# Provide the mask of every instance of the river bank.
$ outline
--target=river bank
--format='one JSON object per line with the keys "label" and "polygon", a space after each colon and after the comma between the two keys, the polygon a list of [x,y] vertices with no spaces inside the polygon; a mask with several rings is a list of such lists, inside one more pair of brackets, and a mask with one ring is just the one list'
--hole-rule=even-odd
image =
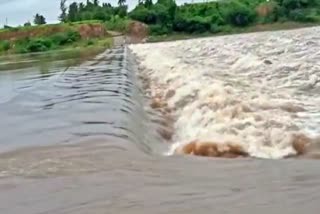
{"label": "river bank", "polygon": [[0,54],[5,55],[29,53],[43,52],[59,50],[65,50],[77,48],[88,48],[97,47],[110,48],[113,44],[113,37],[119,35],[112,32],[109,33],[103,23],[94,21],[87,22],[54,24],[48,25],[31,26],[5,29],[1,29],[0,34]]}
{"label": "river bank", "polygon": [[228,35],[238,34],[242,34],[260,32],[274,31],[289,30],[319,26],[320,24],[318,23],[309,23],[293,22],[288,21],[284,22],[279,22],[267,24],[260,24],[247,27],[237,27],[229,28],[228,31],[216,33],[210,33],[210,32],[199,34],[173,33],[165,35],[152,35],[148,37],[147,42],[153,43],[156,42],[174,41],[178,40],[193,39],[209,37]]}

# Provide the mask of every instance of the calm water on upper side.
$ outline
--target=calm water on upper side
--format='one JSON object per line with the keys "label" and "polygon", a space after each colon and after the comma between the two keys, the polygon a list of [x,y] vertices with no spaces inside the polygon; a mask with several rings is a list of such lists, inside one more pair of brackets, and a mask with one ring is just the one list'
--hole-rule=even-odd
{"label": "calm water on upper side", "polygon": [[26,60],[19,63],[27,63],[23,69],[16,64],[2,64],[3,69],[10,67],[15,69],[1,71],[0,88],[0,119],[0,129],[5,130],[0,137],[0,149],[34,145],[63,144],[70,143],[90,137],[100,137],[111,136],[136,141],[138,137],[126,128],[127,124],[133,115],[134,108],[140,104],[135,101],[139,95],[137,88],[133,86],[132,75],[127,69],[129,62],[125,59],[126,55],[124,47],[119,47],[94,57],[98,50],[91,53],[86,53],[79,56],[68,53],[63,53],[71,55],[69,59],[57,59],[49,55],[44,56],[38,55],[31,61]]}
{"label": "calm water on upper side", "polygon": [[139,83],[135,75],[136,67],[130,52],[124,45],[104,52],[81,53],[68,55],[60,54],[56,56],[47,55],[27,56],[16,59],[0,58],[0,151],[0,213],[7,214],[54,214],[157,213],[298,213],[318,213],[320,197],[320,177],[319,162],[310,160],[297,161],[291,160],[219,160],[213,161],[207,158],[187,157],[167,157],[160,155],[166,147],[154,130],[158,125],[150,122],[150,118],[158,118],[157,114],[146,107]]}

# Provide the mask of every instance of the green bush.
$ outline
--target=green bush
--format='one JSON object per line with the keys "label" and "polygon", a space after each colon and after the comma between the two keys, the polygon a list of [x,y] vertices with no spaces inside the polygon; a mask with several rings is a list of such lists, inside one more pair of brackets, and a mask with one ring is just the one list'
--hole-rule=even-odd
{"label": "green bush", "polygon": [[160,25],[149,25],[149,30],[151,35],[164,35],[169,33],[170,32],[168,28],[168,27]]}
{"label": "green bush", "polygon": [[26,47],[30,41],[31,40],[27,37],[28,38],[21,39],[16,41],[15,44],[14,49],[16,53],[26,53],[29,51],[26,48]]}
{"label": "green bush", "polygon": [[296,10],[291,10],[289,13],[289,19],[294,21],[305,22],[315,22],[319,21],[319,17],[316,13],[312,13],[307,10],[303,9],[294,9]]}
{"label": "green bush", "polygon": [[95,42],[91,39],[88,39],[86,43],[86,46],[90,46],[94,45]]}
{"label": "green bush", "polygon": [[86,12],[81,13],[80,16],[80,20],[92,20],[93,18],[93,14],[90,12],[84,11]]}
{"label": "green bush", "polygon": [[110,20],[111,17],[110,14],[105,13],[103,10],[101,10],[97,11],[97,12],[93,14],[92,18],[96,20],[100,20],[105,21]]}
{"label": "green bush", "polygon": [[174,30],[179,32],[196,33],[203,33],[207,31],[211,31],[212,30],[212,26],[210,18],[203,18],[199,16],[193,17],[186,17],[178,15],[174,21],[173,28]]}
{"label": "green bush", "polygon": [[10,48],[10,42],[5,40],[6,41],[1,41],[0,44],[0,51],[8,51]]}
{"label": "green bush", "polygon": [[154,24],[157,22],[154,19],[153,13],[154,12],[146,8],[142,5],[138,5],[130,14],[129,17],[134,20],[135,20],[148,24]]}
{"label": "green bush", "polygon": [[41,52],[49,50],[52,46],[53,45],[51,40],[41,38],[38,38],[30,40],[26,47],[26,49],[30,52]]}
{"label": "green bush", "polygon": [[77,31],[67,31],[69,32],[65,32],[57,33],[55,34],[50,37],[49,37],[52,41],[54,44],[59,46],[73,43],[80,40],[81,38],[81,36],[79,32]]}
{"label": "green bush", "polygon": [[[51,36],[45,37],[28,37],[21,39],[19,39],[13,42],[11,47],[13,52],[18,53],[41,52],[56,49],[60,46],[76,44],[74,45],[86,45],[85,41],[81,43],[77,43],[82,40],[81,39],[81,35],[78,31],[74,30],[70,27],[67,27],[65,31],[66,32],[61,32],[52,34]],[[0,51],[2,51],[10,49],[10,45],[9,42],[5,41],[0,41]],[[91,42],[88,42],[89,46]],[[44,26],[42,27],[46,27],[48,26]]]}
{"label": "green bush", "polygon": [[225,25],[220,27],[222,32],[228,33],[232,33],[233,32],[233,28],[235,27],[229,25]]}
{"label": "green bush", "polygon": [[221,32],[223,28],[220,26],[216,24],[211,24],[210,28],[210,32],[212,33],[216,33]]}
{"label": "green bush", "polygon": [[112,16],[110,20],[106,22],[106,28],[109,30],[111,30],[125,33],[126,32],[127,32],[130,21],[128,19],[124,19],[119,16]]}
{"label": "green bush", "polygon": [[214,13],[216,14],[211,15],[211,22],[214,24],[219,25],[223,25],[225,24],[225,20],[223,18],[219,13]]}
{"label": "green bush", "polygon": [[161,4],[156,4],[151,7],[151,16],[154,24],[166,25],[167,23],[171,22],[171,18],[167,7],[165,5]]}
{"label": "green bush", "polygon": [[128,15],[127,12],[128,9],[126,5],[122,5],[124,6],[115,7],[113,12],[114,14],[115,15],[121,17],[119,18],[124,18]]}
{"label": "green bush", "polygon": [[256,17],[255,11],[249,9],[246,5],[237,2],[233,2],[229,4],[229,6],[225,9],[224,16],[226,22],[232,25],[241,27],[246,26],[253,22]]}
{"label": "green bush", "polygon": [[40,52],[47,51],[56,47],[57,46],[61,46],[74,43],[80,40],[82,38],[81,37],[78,31],[75,31],[71,30],[66,32],[57,33],[45,39],[45,38],[26,39],[21,41],[18,46],[20,46],[19,48],[19,52],[26,52],[24,51],[31,52]]}
{"label": "green bush", "polygon": [[79,32],[77,31],[73,31],[71,30],[66,33],[68,38],[68,41],[71,42],[75,42],[80,40],[81,38],[81,36]]}
{"label": "green bush", "polygon": [[315,0],[283,0],[282,3],[283,6],[288,9],[293,9],[304,8],[315,4]]}
{"label": "green bush", "polygon": [[66,34],[67,33],[59,33],[55,34],[50,37],[54,44],[60,45],[64,45],[68,43],[68,38]]}

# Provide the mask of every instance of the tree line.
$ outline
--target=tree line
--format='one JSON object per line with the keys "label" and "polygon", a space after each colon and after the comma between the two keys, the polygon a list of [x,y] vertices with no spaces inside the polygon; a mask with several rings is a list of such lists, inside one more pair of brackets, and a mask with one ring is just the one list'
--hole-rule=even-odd
{"label": "tree line", "polygon": [[114,16],[118,16],[122,18],[126,17],[128,8],[125,4],[126,0],[118,0],[118,6],[113,6],[109,3],[104,3],[100,4],[99,0],[92,0],[94,1],[87,0],[86,3],[79,3],[75,2],[71,3],[67,8],[66,4],[66,0],[61,0],[60,5],[61,15],[60,13],[59,20],[62,22],[73,22],[91,20],[97,20],[106,21],[110,20]]}
{"label": "tree line", "polygon": [[174,32],[199,33],[209,32],[214,33],[222,31],[227,31],[235,27],[245,27],[250,25],[289,21],[306,22],[320,22],[320,0],[230,0],[193,4],[185,4],[181,6],[177,6],[174,0],[158,0],[154,5],[150,0],[146,0],[139,4],[134,10],[129,13],[129,18],[143,22],[149,25],[153,34],[166,34]]}
{"label": "tree line", "polygon": [[[128,8],[126,4],[126,0],[119,0],[117,6],[113,6],[109,3],[100,3],[99,0],[88,0],[84,3],[80,3],[74,2],[69,5],[66,5],[67,0],[61,0],[60,5],[61,13],[58,19],[62,22],[74,22],[90,20],[100,20],[106,22],[117,19],[120,24],[119,19],[126,20],[136,20],[149,25],[151,34],[159,35],[164,34],[169,34],[173,32],[196,33],[202,33],[207,32],[214,33],[222,31],[227,31],[235,27],[245,27],[250,25],[259,24],[290,21],[303,22],[320,22],[320,0],[224,0],[204,3],[186,4],[178,6],[174,0],[158,0],[154,3],[153,0],[138,0],[137,5],[132,11],[128,12]],[[42,15],[36,14],[34,24],[45,24],[45,19]]]}

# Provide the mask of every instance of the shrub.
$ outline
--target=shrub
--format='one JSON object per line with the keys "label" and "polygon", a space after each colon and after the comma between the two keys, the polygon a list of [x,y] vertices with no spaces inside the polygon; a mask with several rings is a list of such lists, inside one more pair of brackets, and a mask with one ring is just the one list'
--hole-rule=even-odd
{"label": "shrub", "polygon": [[66,34],[64,33],[58,33],[56,34],[55,34],[50,37],[54,44],[61,45],[67,44],[68,39]]}
{"label": "shrub", "polygon": [[30,52],[40,52],[49,50],[52,46],[52,41],[47,39],[39,38],[35,39],[30,40],[26,47],[26,49]]}
{"label": "shrub", "polygon": [[170,22],[171,22],[170,14],[169,13],[168,9],[165,5],[161,4],[157,4],[153,5],[150,12],[151,12],[152,20],[154,20],[155,23],[158,24],[164,25]]}
{"label": "shrub", "polygon": [[106,22],[106,26],[108,30],[112,30],[122,32],[127,32],[130,21],[127,19],[120,18],[119,16],[113,16],[110,20]]}
{"label": "shrub", "polygon": [[156,22],[154,18],[153,11],[146,8],[142,5],[139,5],[131,12],[129,16],[131,19],[146,23],[147,24],[155,24]]}
{"label": "shrub", "polygon": [[296,9],[289,12],[289,19],[294,20],[292,21],[307,22],[315,22],[319,21],[319,17],[316,13],[312,13],[307,10],[303,9]]}
{"label": "shrub", "polygon": [[94,41],[92,39],[88,39],[86,43],[86,46],[90,46],[94,45]]}
{"label": "shrub", "polygon": [[179,15],[177,15],[174,21],[173,28],[175,31],[191,33],[202,33],[207,31],[211,31],[212,27],[210,26],[212,25],[210,19],[211,18],[203,18],[199,16],[194,17],[190,17],[190,18]]}
{"label": "shrub", "polygon": [[50,38],[54,44],[59,45],[59,46],[62,45],[70,44],[80,40],[81,38],[81,36],[78,31],[67,31],[69,32],[65,32],[57,33],[51,36]]}
{"label": "shrub", "polygon": [[221,31],[227,33],[232,33],[233,31],[233,27],[229,25],[223,25],[225,26],[221,26]]}
{"label": "shrub", "polygon": [[226,5],[227,8],[225,9],[224,13],[224,17],[227,23],[228,23],[235,26],[246,26],[253,22],[255,18],[255,12],[254,10],[250,10],[246,5],[236,2],[233,2],[229,4],[229,6]]}
{"label": "shrub", "polygon": [[0,51],[8,51],[10,48],[10,42],[5,40],[6,41],[1,41],[0,44]]}
{"label": "shrub", "polygon": [[312,0],[283,0],[282,4],[285,8],[290,9],[294,9],[303,8],[309,6],[313,3]]}
{"label": "shrub", "polygon": [[15,47],[14,45],[15,52],[20,53],[26,53],[29,51],[26,48],[26,47],[30,41],[30,40],[27,36],[26,38],[18,40],[15,43]]}
{"label": "shrub", "polygon": [[92,18],[96,20],[100,20],[105,21],[110,20],[111,16],[103,11],[101,10],[97,11],[96,13],[94,13]]}
{"label": "shrub", "polygon": [[170,32],[168,28],[168,27],[160,25],[150,25],[149,28],[150,34],[153,35],[164,35],[169,33]]}
{"label": "shrub", "polygon": [[93,18],[93,14],[91,12],[87,11],[86,11],[82,13],[81,12],[80,19],[83,20],[92,20]]}
{"label": "shrub", "polygon": [[211,22],[217,25],[223,25],[225,24],[225,20],[223,19],[219,13],[214,13],[216,14],[211,15]]}
{"label": "shrub", "polygon": [[213,33],[217,33],[222,31],[222,27],[216,24],[211,24],[210,28],[210,32]]}
{"label": "shrub", "polygon": [[188,31],[191,33],[195,33],[195,32],[199,33],[203,33],[211,30],[211,23],[209,19],[204,18],[197,16],[196,17],[189,19],[188,25],[189,23]]}
{"label": "shrub", "polygon": [[122,5],[124,6],[115,7],[114,10],[114,14],[122,18],[125,18],[127,15],[127,11],[128,9],[126,5]]}

